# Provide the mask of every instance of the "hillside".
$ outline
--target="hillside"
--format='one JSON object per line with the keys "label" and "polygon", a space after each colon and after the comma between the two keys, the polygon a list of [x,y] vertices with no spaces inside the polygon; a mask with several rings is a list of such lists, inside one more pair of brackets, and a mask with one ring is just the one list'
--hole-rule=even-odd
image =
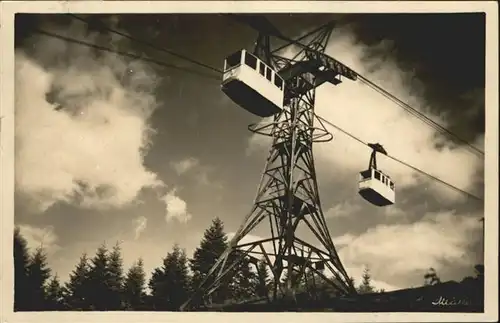
{"label": "hillside", "polygon": [[259,300],[249,303],[222,305],[201,309],[205,311],[248,312],[308,311],[319,312],[331,311],[340,312],[484,312],[484,288],[482,279],[469,278],[461,282],[446,282],[431,286],[425,286],[417,288],[405,289],[388,292],[358,295],[351,297],[343,297],[318,300],[311,300],[303,295],[297,295],[297,303],[285,300],[280,300],[270,304],[263,300]]}

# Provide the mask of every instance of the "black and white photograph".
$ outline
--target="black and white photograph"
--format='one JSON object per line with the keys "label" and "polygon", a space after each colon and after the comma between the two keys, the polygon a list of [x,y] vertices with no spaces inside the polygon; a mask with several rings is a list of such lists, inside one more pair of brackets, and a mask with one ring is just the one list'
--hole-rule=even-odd
{"label": "black and white photograph", "polygon": [[23,3],[21,10],[9,1],[2,3],[2,104],[1,111],[2,312],[16,314],[22,312],[179,312],[179,320],[184,312],[318,312],[358,314],[427,313],[458,316],[459,320],[498,318],[498,231],[498,35],[497,4],[490,2],[440,4],[445,9],[413,12],[400,3],[395,10],[376,10],[374,4],[350,12],[334,2],[322,6],[276,3],[266,10],[266,2],[194,3],[176,6],[153,1],[129,3],[117,1],[84,4],[45,2],[45,7]]}

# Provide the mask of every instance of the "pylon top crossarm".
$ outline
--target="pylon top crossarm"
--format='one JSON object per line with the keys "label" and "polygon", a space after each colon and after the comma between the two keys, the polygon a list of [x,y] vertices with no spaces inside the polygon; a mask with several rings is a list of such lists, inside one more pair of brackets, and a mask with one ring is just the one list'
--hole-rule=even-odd
{"label": "pylon top crossarm", "polygon": [[[278,74],[284,79],[289,92],[291,92],[288,99],[299,96],[304,93],[326,82],[337,84],[339,77],[342,76],[352,80],[357,80],[357,73],[345,65],[325,53],[335,24],[334,20],[295,40],[284,35],[266,19],[260,16],[246,15],[232,15],[232,17],[249,25],[260,32],[255,45],[254,53],[262,60],[277,70]],[[280,56],[277,52],[291,45],[298,47],[299,51],[291,58]],[[270,48],[271,36],[280,39],[288,43],[273,50]],[[312,81],[303,91],[297,92],[295,88]],[[302,43],[306,38],[308,39],[308,43]]]}

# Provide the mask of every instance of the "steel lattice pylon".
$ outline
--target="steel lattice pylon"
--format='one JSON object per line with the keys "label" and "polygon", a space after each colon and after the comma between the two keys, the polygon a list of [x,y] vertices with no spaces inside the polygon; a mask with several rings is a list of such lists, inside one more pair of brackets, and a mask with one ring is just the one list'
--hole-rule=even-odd
{"label": "steel lattice pylon", "polygon": [[[314,107],[315,101],[315,88],[326,81],[336,85],[340,83],[338,76],[343,75],[352,79],[356,77],[345,70],[337,71],[344,67],[324,53],[331,31],[332,25],[316,31],[317,35],[307,45],[303,45],[293,59],[286,58],[272,54],[269,49],[269,39],[260,35],[255,51],[261,59],[272,63],[286,81],[285,102],[284,109],[269,122],[249,127],[252,132],[272,137],[271,147],[252,208],[231,240],[227,249],[218,259],[193,297],[183,305],[182,310],[197,296],[209,301],[212,293],[217,290],[221,282],[244,257],[250,258],[255,265],[259,259],[255,254],[260,254],[265,261],[273,279],[272,294],[275,300],[279,294],[294,294],[294,287],[296,282],[307,275],[313,274],[327,282],[342,295],[356,293],[355,289],[339,258],[327,226],[321,206],[313,156],[313,142],[329,141],[333,137],[325,128],[319,119],[315,119]],[[242,239],[264,225],[267,229],[267,235],[258,234],[262,239],[247,243],[241,243]],[[306,238],[299,237],[297,233],[298,227],[315,237],[315,243],[308,242]],[[285,270],[297,275],[288,274],[283,292],[281,279]],[[331,278],[323,272],[322,266],[330,271]],[[322,128],[314,127],[315,120]]]}

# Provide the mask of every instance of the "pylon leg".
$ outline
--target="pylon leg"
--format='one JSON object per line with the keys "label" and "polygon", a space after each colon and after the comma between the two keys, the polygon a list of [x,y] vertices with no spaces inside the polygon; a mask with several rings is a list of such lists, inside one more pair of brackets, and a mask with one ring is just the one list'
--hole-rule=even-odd
{"label": "pylon leg", "polygon": [[[306,273],[315,275],[329,284],[340,294],[354,293],[354,287],[342,265],[333,243],[321,209],[312,151],[313,135],[313,107],[314,97],[309,94],[303,99],[292,100],[289,107],[276,117],[272,125],[273,142],[251,212],[247,215],[226,249],[213,266],[193,297],[200,296],[208,296],[220,287],[221,281],[246,257],[258,261],[257,254],[264,258],[273,279],[272,299],[276,300],[279,294],[290,294],[293,298],[297,282],[304,279]],[[262,223],[267,225],[267,235],[260,240],[242,244],[240,241],[251,232],[255,232],[257,227],[263,227]],[[319,262],[330,272],[331,278],[316,267]],[[281,279],[285,270],[288,274],[284,291],[282,287]],[[309,234],[309,238],[299,236],[298,231],[299,225],[301,230]],[[311,236],[315,238],[315,243],[307,241]],[[235,258],[230,257],[237,251],[239,256]],[[182,310],[190,303],[191,299],[183,305]]]}

